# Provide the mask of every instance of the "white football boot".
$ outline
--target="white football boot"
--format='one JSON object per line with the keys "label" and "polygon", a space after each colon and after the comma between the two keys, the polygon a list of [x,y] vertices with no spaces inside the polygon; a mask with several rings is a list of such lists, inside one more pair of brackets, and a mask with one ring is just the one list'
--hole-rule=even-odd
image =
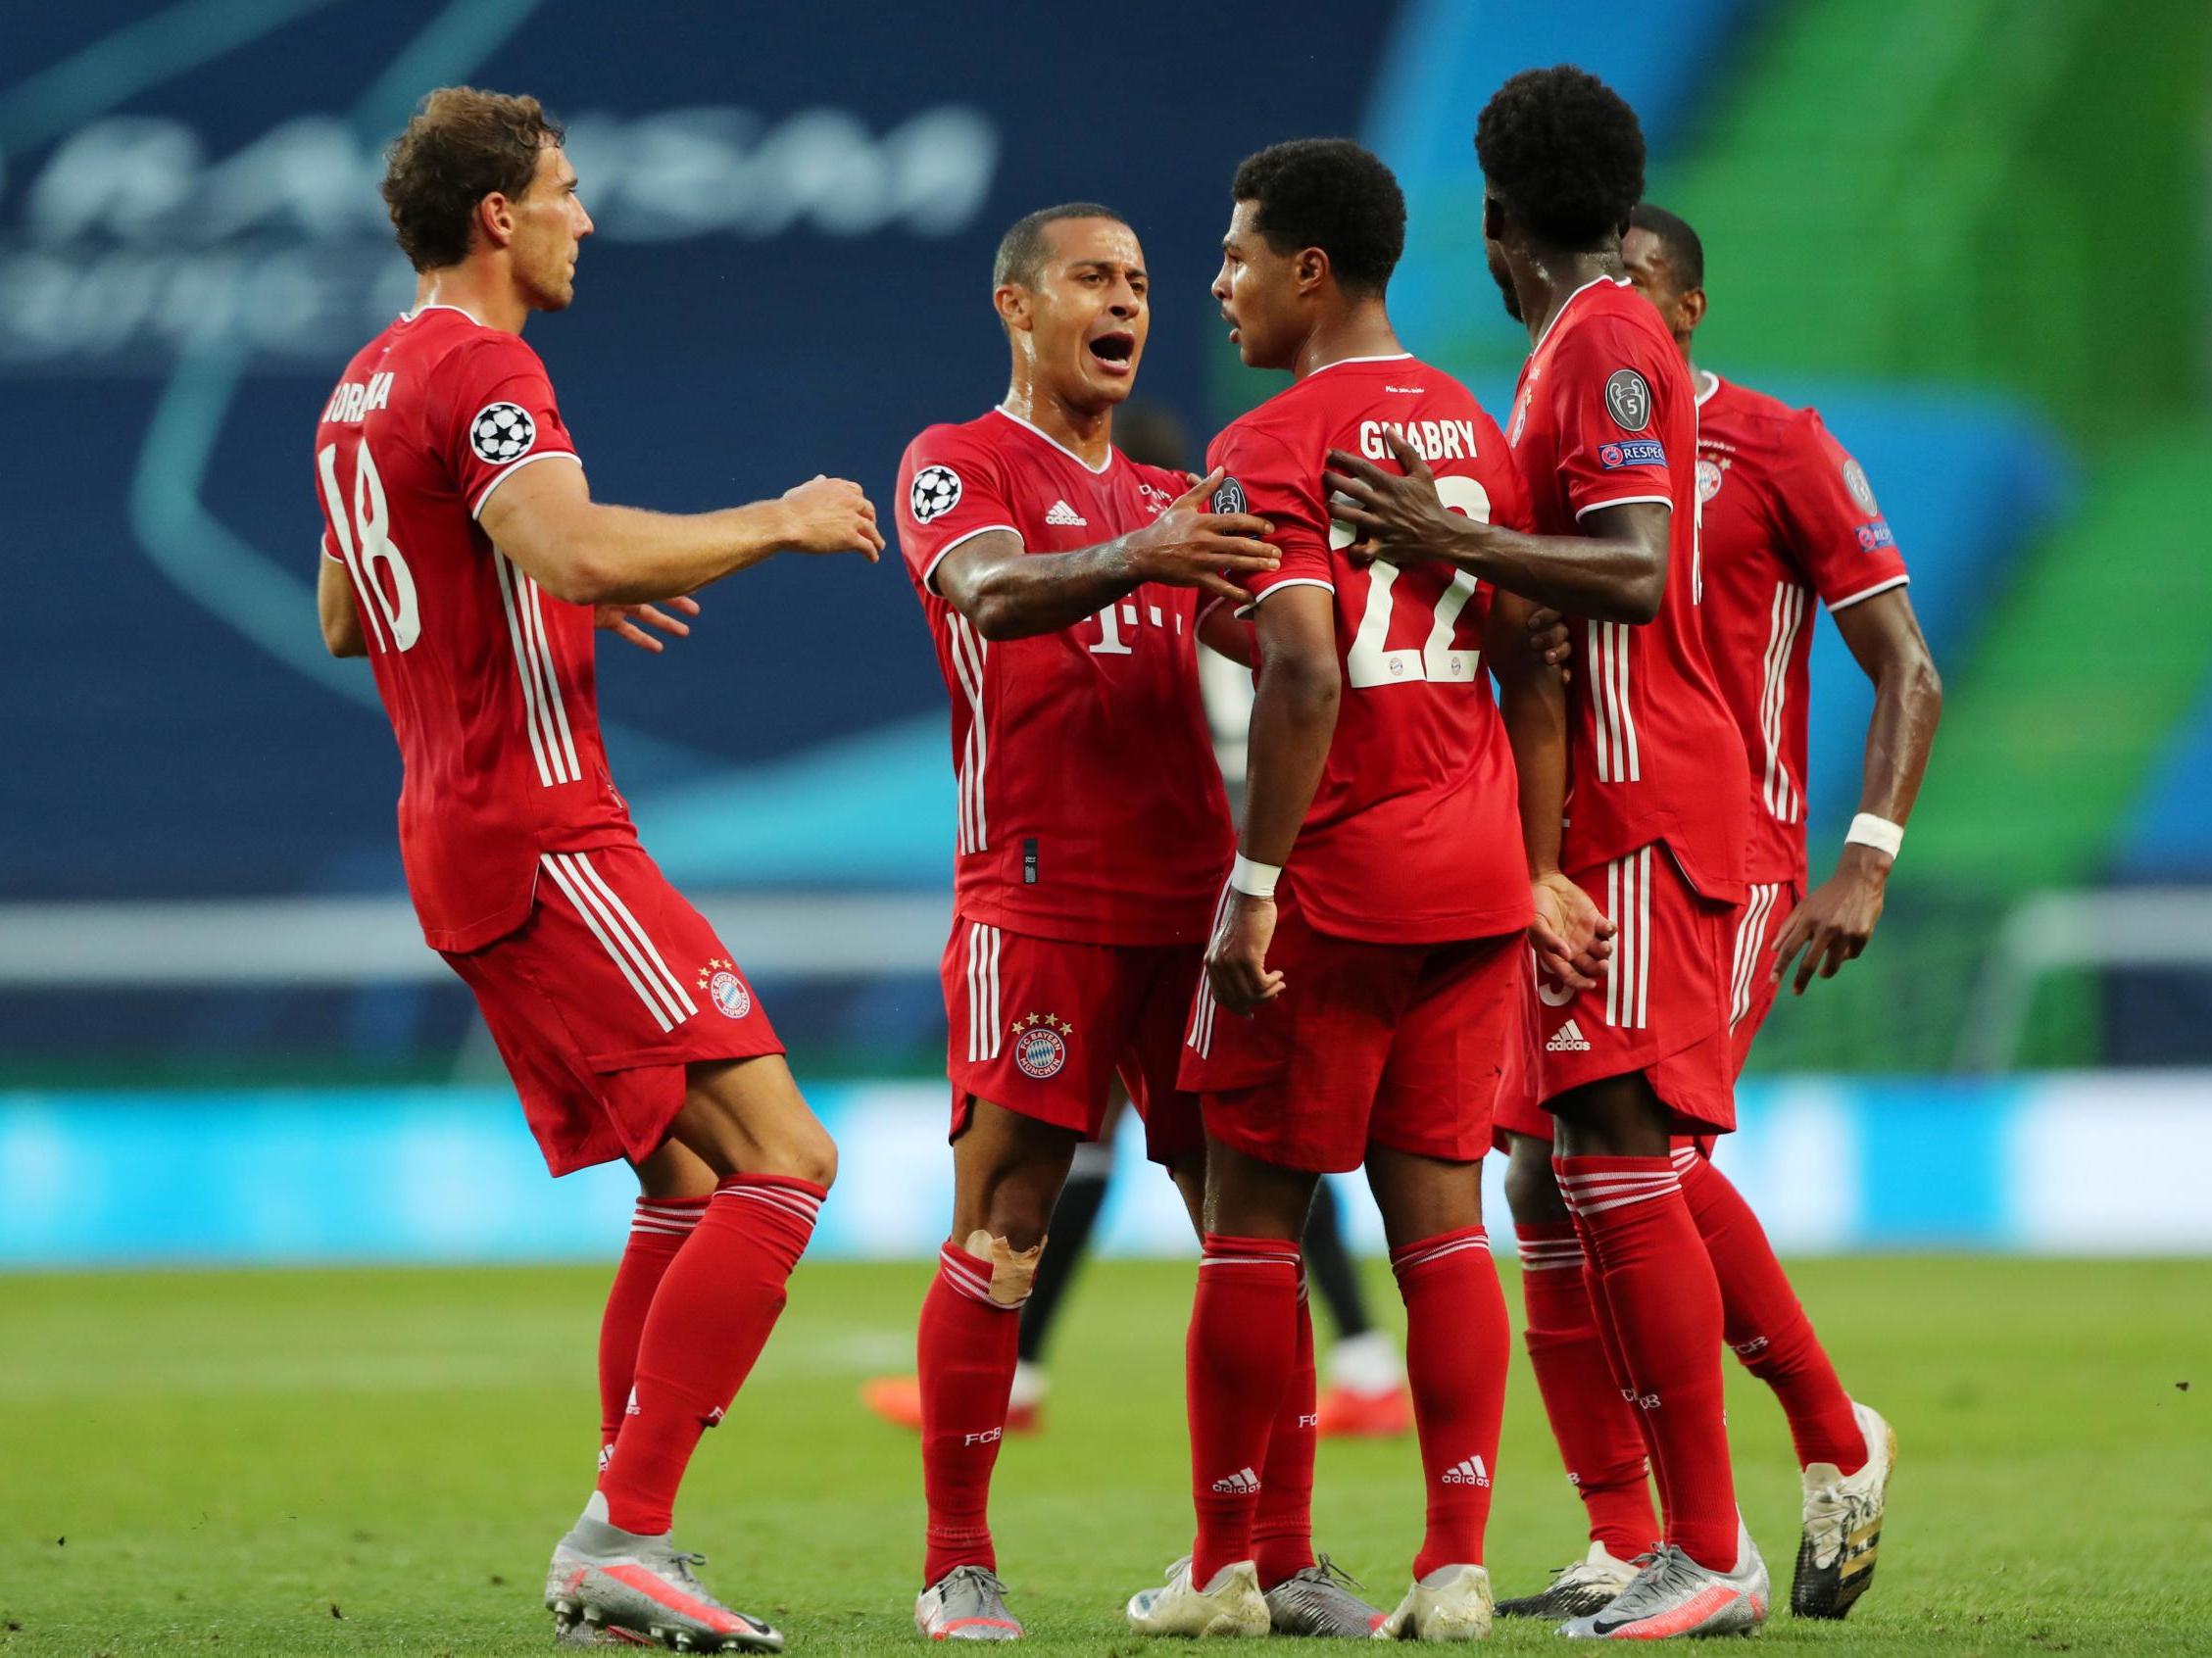
{"label": "white football boot", "polygon": [[1853,1413],[1865,1438],[1868,1458],[1857,1472],[1844,1477],[1833,1463],[1814,1463],[1803,1470],[1802,1536],[1794,1574],[1792,1611],[1799,1617],[1841,1620],[1871,1584],[1885,1516],[1887,1487],[1896,1460],[1896,1438],[1891,1426],[1872,1407],[1853,1401]]}
{"label": "white football boot", "polygon": [[1225,1565],[1203,1589],[1192,1584],[1192,1560],[1186,1556],[1169,1568],[1164,1587],[1140,1590],[1130,1598],[1125,1608],[1130,1630],[1139,1634],[1201,1637],[1255,1637],[1269,1634],[1272,1615],[1258,1583],[1254,1561],[1247,1560]]}
{"label": "white football boot", "polygon": [[1486,1569],[1480,1565],[1450,1564],[1435,1569],[1414,1582],[1400,1604],[1374,1632],[1373,1639],[1438,1641],[1481,1640],[1490,1634],[1494,1616],[1493,1593]]}
{"label": "white football boot", "polygon": [[1560,1625],[1558,1634],[1577,1638],[1646,1639],[1749,1634],[1765,1622],[1771,1601],[1771,1585],[1763,1559],[1740,1520],[1738,1563],[1730,1573],[1715,1572],[1696,1563],[1678,1546],[1664,1544],[1624,1590],[1598,1611]]}
{"label": "white football boot", "polygon": [[1555,1571],[1551,1585],[1540,1593],[1498,1603],[1497,1614],[1501,1617],[1526,1617],[1558,1621],[1590,1615],[1611,1602],[1634,1579],[1641,1568],[1641,1562],[1624,1561],[1612,1555],[1602,1541],[1593,1541],[1585,1558]]}
{"label": "white football boot", "polygon": [[981,1566],[959,1566],[921,1592],[915,1603],[914,1620],[918,1631],[936,1640],[1014,1640],[1022,1637],[1023,1630],[1007,1605],[1005,1586],[995,1574]]}
{"label": "white football boot", "polygon": [[548,1573],[545,1603],[555,1616],[557,1640],[565,1644],[595,1643],[608,1633],[626,1632],[685,1652],[781,1652],[784,1637],[766,1623],[730,1608],[708,1591],[690,1570],[705,1557],[677,1550],[667,1534],[648,1537],[617,1529],[608,1522],[605,1497],[595,1490],[582,1517],[555,1548]]}

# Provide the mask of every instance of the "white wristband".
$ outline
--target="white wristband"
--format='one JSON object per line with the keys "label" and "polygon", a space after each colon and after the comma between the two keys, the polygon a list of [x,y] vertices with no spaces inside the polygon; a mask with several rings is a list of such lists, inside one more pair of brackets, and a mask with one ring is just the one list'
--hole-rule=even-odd
{"label": "white wristband", "polygon": [[1903,826],[1874,814],[1862,812],[1854,816],[1846,833],[1845,844],[1864,844],[1885,853],[1893,859],[1898,853],[1904,834]]}
{"label": "white wristband", "polygon": [[1256,863],[1240,853],[1236,856],[1229,879],[1229,886],[1240,893],[1256,899],[1273,900],[1282,870],[1281,866]]}

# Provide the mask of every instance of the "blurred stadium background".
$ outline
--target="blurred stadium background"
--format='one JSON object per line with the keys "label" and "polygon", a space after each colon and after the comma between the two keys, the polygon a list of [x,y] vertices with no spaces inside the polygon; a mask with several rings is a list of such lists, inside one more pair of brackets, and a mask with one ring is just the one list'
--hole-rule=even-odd
{"label": "blurred stadium background", "polygon": [[[380,148],[426,87],[456,79],[538,93],[563,118],[597,223],[571,313],[531,326],[603,498],[689,510],[766,496],[819,469],[859,477],[886,504],[901,447],[923,423],[980,413],[1003,390],[1004,353],[986,302],[989,253],[1007,221],[1041,203],[1096,196],[1131,216],[1155,272],[1155,320],[1139,393],[1203,438],[1274,385],[1238,367],[1205,298],[1236,159],[1281,136],[1352,132],[1401,171],[1413,222],[1393,304],[1404,339],[1501,409],[1526,339],[1500,313],[1481,259],[1472,118],[1504,73],[1568,58],[1607,77],[1640,109],[1653,155],[1650,194],[1702,229],[1713,308],[1699,360],[1762,389],[1819,406],[1867,468],[1915,568],[1914,597],[1948,683],[1947,718],[1870,954],[1770,1021],[1731,1166],[1787,1249],[2212,1253],[2212,564],[2201,524],[2212,443],[2212,11],[2192,0],[1694,0],[1594,11],[1490,0],[1275,1],[1264,22],[1193,38],[1184,4],[1002,14],[956,4],[738,8],[570,0],[84,0],[0,18],[0,512],[20,593],[0,681],[9,760],[0,833],[0,1266],[605,1257],[630,1196],[619,1170],[547,1184],[466,992],[418,943],[394,847],[395,753],[364,663],[326,658],[313,623],[317,522],[308,437],[337,367],[413,291],[375,197]],[[904,574],[843,561],[773,564],[712,591],[697,636],[661,658],[601,654],[611,751],[650,848],[740,950],[847,1157],[816,1252],[918,1257],[942,1235],[943,1012],[934,977],[948,907],[953,809],[942,693]],[[1824,620],[1815,664],[1813,861],[1826,869],[1853,797],[1867,688]],[[1188,1237],[1161,1182],[1123,1182],[1106,1229],[1112,1248],[1174,1252]]]}

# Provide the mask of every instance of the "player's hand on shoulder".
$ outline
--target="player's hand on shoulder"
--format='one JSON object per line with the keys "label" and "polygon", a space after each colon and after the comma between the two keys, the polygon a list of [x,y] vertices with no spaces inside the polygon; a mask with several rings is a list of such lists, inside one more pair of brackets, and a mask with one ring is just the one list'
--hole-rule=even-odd
{"label": "player's hand on shoulder", "polygon": [[1127,537],[1133,572],[1139,580],[1198,588],[1242,606],[1251,594],[1231,576],[1270,571],[1280,566],[1280,553],[1263,539],[1274,529],[1266,518],[1245,512],[1217,513],[1210,510],[1211,499],[1227,474],[1218,466],[1193,482],[1188,490],[1148,525]]}
{"label": "player's hand on shoulder", "polygon": [[874,507],[860,485],[849,480],[819,475],[783,493],[781,502],[790,519],[785,541],[791,550],[811,554],[860,553],[873,563],[885,546]]}
{"label": "player's hand on shoulder", "polygon": [[1349,552],[1359,560],[1382,559],[1398,565],[1442,557],[1439,544],[1455,532],[1455,525],[1470,521],[1450,512],[1437,494],[1434,476],[1424,458],[1396,431],[1385,428],[1385,438],[1403,470],[1402,475],[1387,471],[1363,458],[1336,449],[1329,450],[1323,478],[1331,518],[1352,528],[1356,539]]}
{"label": "player's hand on shoulder", "polygon": [[1812,892],[1786,920],[1776,940],[1772,978],[1778,984],[1796,962],[1792,993],[1802,996],[1814,977],[1833,978],[1844,962],[1860,956],[1884,911],[1889,855],[1861,845],[1847,845],[1836,873]]}
{"label": "player's hand on shoulder", "polygon": [[1593,899],[1574,881],[1562,873],[1554,872],[1537,878],[1531,883],[1535,913],[1527,932],[1542,975],[1574,990],[1595,989],[1601,974],[1607,971],[1617,926],[1601,912]]}
{"label": "player's hand on shoulder", "polygon": [[650,628],[676,638],[688,637],[691,628],[682,617],[697,617],[701,609],[699,602],[688,596],[678,596],[665,602],[669,609],[681,613],[673,616],[653,604],[618,605],[605,604],[595,607],[595,624],[599,629],[611,632],[648,654],[661,654],[664,648],[661,641],[645,630]]}
{"label": "player's hand on shoulder", "polygon": [[1275,901],[1231,891],[1205,955],[1205,966],[1216,1002],[1234,1014],[1248,1015],[1260,1004],[1280,995],[1286,981],[1282,972],[1267,968],[1265,958],[1276,926],[1277,910]]}

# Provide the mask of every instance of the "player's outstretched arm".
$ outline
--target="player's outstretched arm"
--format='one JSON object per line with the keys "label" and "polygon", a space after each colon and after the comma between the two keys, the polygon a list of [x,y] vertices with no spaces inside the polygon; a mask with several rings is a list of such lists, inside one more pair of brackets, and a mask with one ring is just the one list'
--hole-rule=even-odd
{"label": "player's outstretched arm", "polygon": [[[1858,811],[1901,828],[1910,814],[1922,781],[1942,710],[1942,681],[1904,587],[1896,587],[1833,613],[1840,632],[1877,691],[1867,735]],[[1844,844],[1833,874],[1789,916],[1777,938],[1773,975],[1777,981],[1795,963],[1794,993],[1802,995],[1814,977],[1828,978],[1862,952],[1881,917],[1893,853],[1852,839]]]}
{"label": "player's outstretched arm", "polygon": [[1499,686],[1499,707],[1516,764],[1519,810],[1536,912],[1528,933],[1540,968],[1553,980],[1577,989],[1593,989],[1610,953],[1615,925],[1559,867],[1567,774],[1567,712],[1563,675],[1532,643],[1534,608],[1516,595],[1495,591],[1486,626],[1485,656]]}
{"label": "player's outstretched arm", "polygon": [[1327,762],[1343,691],[1331,594],[1317,586],[1303,583],[1275,589],[1260,600],[1255,616],[1260,667],[1250,728],[1246,801],[1237,867],[1205,960],[1215,1000],[1232,1013],[1245,1013],[1281,993],[1285,977],[1266,966],[1265,955],[1275,928],[1274,878],[1288,860]]}
{"label": "player's outstretched arm", "polygon": [[368,649],[350,577],[344,566],[324,556],[320,561],[317,597],[321,633],[327,649],[334,658],[365,657]]}
{"label": "player's outstretched arm", "polygon": [[822,554],[856,552],[874,561],[884,545],[872,505],[855,482],[818,476],[774,501],[696,514],[671,514],[595,503],[580,465],[531,465],[511,472],[484,503],[479,521],[495,544],[548,592],[567,602],[596,605],[647,604],[684,594],[785,551]]}
{"label": "player's outstretched arm", "polygon": [[989,641],[1010,640],[1056,631],[1087,618],[1146,582],[1194,587],[1242,605],[1250,596],[1224,573],[1272,570],[1280,557],[1262,538],[1273,530],[1266,520],[1247,513],[1210,513],[1205,506],[1224,475],[1217,469],[1194,486],[1146,527],[1097,546],[1060,554],[1029,554],[1010,530],[974,535],[943,559],[932,577],[936,590]]}
{"label": "player's outstretched arm", "polygon": [[1333,493],[1331,514],[1360,536],[1355,552],[1395,563],[1444,561],[1544,605],[1599,620],[1643,624],[1656,617],[1665,591],[1671,508],[1645,501],[1596,509],[1583,520],[1587,535],[1564,537],[1532,535],[1452,512],[1438,499],[1426,462],[1394,431],[1386,438],[1405,472],[1401,477],[1344,451],[1331,450],[1323,481]]}

